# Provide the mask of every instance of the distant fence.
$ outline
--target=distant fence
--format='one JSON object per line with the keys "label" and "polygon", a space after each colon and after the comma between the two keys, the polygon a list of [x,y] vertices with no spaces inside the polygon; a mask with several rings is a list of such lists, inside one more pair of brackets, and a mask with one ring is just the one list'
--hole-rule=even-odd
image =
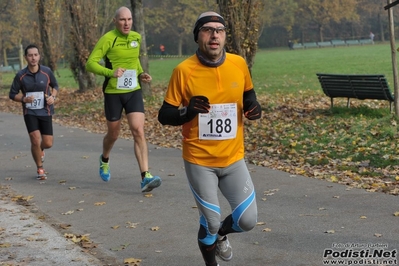
{"label": "distant fence", "polygon": [[374,41],[370,39],[360,39],[358,40],[335,40],[319,42],[315,42],[295,43],[293,46],[294,49],[302,49],[312,48],[333,47],[342,46],[361,45],[374,44]]}

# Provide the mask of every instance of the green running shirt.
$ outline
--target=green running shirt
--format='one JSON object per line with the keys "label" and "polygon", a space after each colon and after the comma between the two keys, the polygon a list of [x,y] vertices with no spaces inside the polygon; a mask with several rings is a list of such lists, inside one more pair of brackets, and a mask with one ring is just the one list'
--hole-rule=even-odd
{"label": "green running shirt", "polygon": [[[98,41],[90,55],[86,64],[86,70],[95,74],[100,75],[105,77],[103,88],[103,92],[110,94],[116,94],[127,93],[141,88],[138,81],[138,77],[143,71],[139,58],[140,52],[141,35],[133,30],[127,35],[122,35],[116,28],[103,35]],[[112,76],[114,72],[118,67],[130,70],[135,70],[137,75],[137,86],[132,89],[117,89],[117,83],[118,79]],[[104,60],[105,65],[100,64],[101,60]]]}

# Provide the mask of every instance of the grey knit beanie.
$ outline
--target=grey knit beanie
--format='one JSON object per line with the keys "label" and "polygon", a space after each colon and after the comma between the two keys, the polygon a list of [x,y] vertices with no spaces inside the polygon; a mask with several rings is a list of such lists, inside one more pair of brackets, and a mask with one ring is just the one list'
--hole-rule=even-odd
{"label": "grey knit beanie", "polygon": [[199,29],[205,24],[209,22],[218,22],[226,26],[225,22],[223,17],[217,13],[212,11],[208,11],[203,13],[198,17],[193,30],[194,38],[195,42],[197,42],[198,38]]}

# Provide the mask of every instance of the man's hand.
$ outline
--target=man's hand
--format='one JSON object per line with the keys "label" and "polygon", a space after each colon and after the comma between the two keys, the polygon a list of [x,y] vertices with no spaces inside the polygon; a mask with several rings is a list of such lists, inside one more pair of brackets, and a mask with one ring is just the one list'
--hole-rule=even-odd
{"label": "man's hand", "polygon": [[202,113],[208,113],[210,108],[210,106],[208,98],[204,96],[193,96],[190,100],[189,104],[187,107],[187,118],[190,120],[192,120],[197,114]]}
{"label": "man's hand", "polygon": [[51,105],[55,103],[55,96],[51,95],[49,97],[46,93],[45,95],[46,103],[49,105]]}
{"label": "man's hand", "polygon": [[118,68],[114,71],[113,76],[113,77],[117,78],[122,77],[124,73],[126,70],[127,69],[122,68]]}
{"label": "man's hand", "polygon": [[247,119],[251,120],[255,120],[261,118],[261,112],[262,112],[260,104],[256,101],[246,100],[244,102],[244,115]]}
{"label": "man's hand", "polygon": [[144,72],[140,74],[139,77],[141,82],[149,83],[152,79],[152,77],[147,73]]}

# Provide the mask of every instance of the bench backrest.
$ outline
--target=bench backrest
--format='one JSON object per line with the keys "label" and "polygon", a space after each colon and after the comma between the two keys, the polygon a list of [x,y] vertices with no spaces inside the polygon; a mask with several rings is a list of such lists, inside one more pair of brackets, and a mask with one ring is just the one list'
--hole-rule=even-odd
{"label": "bench backrest", "polygon": [[324,41],[326,42],[317,42],[317,45],[320,46],[330,46],[333,44],[329,41]]}
{"label": "bench backrest", "polygon": [[306,42],[308,43],[303,43],[303,46],[306,48],[317,48],[318,46],[316,42]]}
{"label": "bench backrest", "polygon": [[345,41],[347,45],[358,44],[360,44],[359,41],[360,40],[347,40]]}
{"label": "bench backrest", "polygon": [[322,87],[324,93],[331,98],[340,97],[354,98],[361,99],[374,99],[387,100],[391,102],[394,102],[394,97],[391,92],[387,81],[384,75],[380,74],[374,75],[355,75],[333,74],[327,74],[317,73],[318,78]]}

